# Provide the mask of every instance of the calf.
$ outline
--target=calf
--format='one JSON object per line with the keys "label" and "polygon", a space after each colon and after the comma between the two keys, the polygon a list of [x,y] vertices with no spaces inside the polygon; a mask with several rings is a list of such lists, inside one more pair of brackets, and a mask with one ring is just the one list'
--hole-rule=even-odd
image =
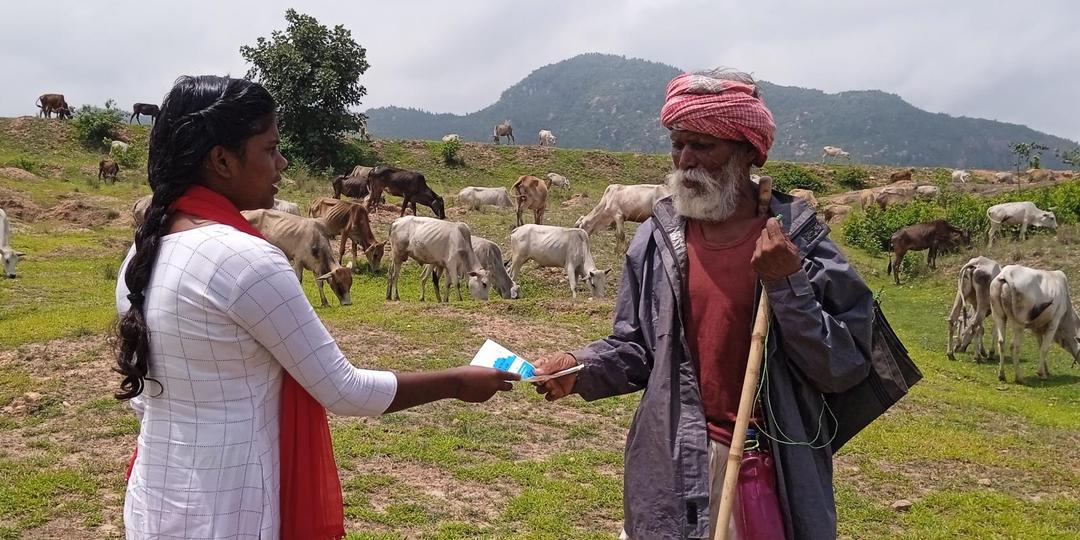
{"label": "calf", "polygon": [[[501,250],[497,244],[481,237],[471,236],[473,250],[484,269],[488,271],[491,284],[504,299],[516,299],[520,297],[520,288],[510,277],[504,264]],[[436,291],[439,287],[439,280],[442,274],[442,270],[428,264],[421,279],[422,287],[428,276],[432,276]],[[420,292],[423,298],[424,290]]]}
{"label": "calf", "polygon": [[522,214],[525,209],[533,210],[535,224],[542,224],[547,202],[548,188],[546,181],[533,176],[526,176],[519,177],[512,187],[515,199],[516,215],[516,226],[521,227],[524,223]]}
{"label": "calf", "polygon": [[113,159],[106,158],[99,161],[99,166],[98,179],[109,179],[116,181],[119,170],[119,166]]}
{"label": "calf", "polygon": [[556,136],[549,130],[540,130],[538,134],[538,146],[554,146],[556,142]]}
{"label": "calf", "polygon": [[313,219],[297,216],[284,212],[266,209],[242,211],[246,220],[262,233],[266,240],[278,248],[291,260],[298,279],[302,282],[304,269],[310,270],[315,274],[322,307],[329,305],[324,292],[324,283],[329,282],[332,291],[337,297],[342,306],[351,305],[352,265],[343,268],[333,257],[327,234],[321,223]]}
{"label": "calf", "polygon": [[160,109],[158,105],[154,104],[138,103],[134,103],[132,107],[132,113],[129,122],[133,119],[141,125],[141,121],[140,119],[141,115],[146,115],[151,117],[151,121],[152,125],[160,113]]}
{"label": "calf", "polygon": [[458,195],[458,203],[468,207],[473,210],[479,209],[483,206],[488,205],[507,208],[514,206],[505,187],[470,187],[462,188]]}
{"label": "calf", "polygon": [[411,204],[413,215],[417,215],[416,207],[417,203],[428,206],[439,219],[445,219],[445,210],[443,198],[434,192],[427,184],[424,175],[416,172],[390,167],[379,166],[373,169],[368,175],[370,192],[368,204],[370,212],[374,212],[378,201],[381,197],[384,190],[390,194],[403,198],[400,216],[404,216],[407,207]]}
{"label": "calf", "polygon": [[611,269],[601,271],[596,268],[588,243],[588,235],[583,229],[538,225],[524,225],[515,229],[511,234],[511,265],[510,278],[516,281],[521,267],[525,262],[532,260],[542,267],[550,267],[565,268],[573,298],[576,298],[577,276],[583,276],[588,284],[593,297],[600,298],[605,296],[606,279]]}
{"label": "calf", "polygon": [[[484,300],[488,299],[489,276],[472,249],[471,232],[467,224],[415,216],[397,218],[391,225],[389,241],[393,254],[393,265],[389,273],[386,300],[400,300],[398,286],[402,264],[410,258],[423,265],[433,265],[436,272],[445,270],[448,275],[445,298],[448,302],[451,285],[456,288],[459,301],[463,299],[460,290],[460,278],[467,276],[470,293],[474,298]],[[444,301],[436,285],[436,301]],[[421,289],[425,289],[426,278],[422,276]]]}
{"label": "calf", "polygon": [[1080,320],[1071,302],[1067,278],[1063,272],[1038,270],[1018,265],[1007,265],[991,283],[990,292],[991,310],[995,325],[996,350],[999,357],[998,379],[1005,382],[1004,364],[1006,358],[1004,354],[1007,326],[1012,326],[1011,353],[1016,383],[1021,384],[1023,380],[1018,361],[1024,329],[1031,329],[1039,343],[1039,360],[1038,375],[1040,379],[1048,378],[1047,356],[1051,345],[1056,342],[1072,355],[1075,363],[1080,362]]}
{"label": "calf", "polygon": [[890,239],[890,248],[892,255],[886,272],[895,275],[895,284],[900,285],[899,275],[900,265],[907,252],[929,249],[927,262],[931,269],[936,269],[936,256],[940,250],[950,249],[962,244],[970,247],[970,235],[968,231],[959,229],[951,225],[944,220],[935,220],[902,228],[893,234]]}
{"label": "calf", "polygon": [[321,197],[312,201],[309,207],[309,216],[318,219],[330,236],[341,235],[339,250],[339,265],[343,260],[347,240],[352,240],[352,260],[357,261],[357,244],[361,246],[372,272],[379,270],[387,242],[378,242],[373,234],[367,210],[363,205],[326,197]]}
{"label": "calf", "polygon": [[1031,226],[1045,227],[1056,230],[1057,226],[1056,218],[1053,212],[1040,210],[1033,202],[1028,201],[1004,203],[992,206],[987,209],[987,217],[990,223],[988,234],[988,247],[992,247],[996,234],[1003,225],[1021,225],[1019,236],[1020,241],[1025,241],[1027,228]]}
{"label": "calf", "polygon": [[369,185],[366,175],[362,177],[356,177],[348,175],[338,175],[332,182],[332,187],[334,193],[333,198],[340,199],[342,195],[357,199],[363,199],[369,195]]}
{"label": "calf", "polygon": [[[977,363],[987,355],[983,345],[983,320],[991,314],[989,291],[992,280],[1000,273],[1000,265],[994,260],[980,256],[971,259],[960,269],[955,299],[948,318],[949,326],[949,339],[947,355],[950,360],[955,360],[955,350],[965,351],[972,339],[977,337],[975,359]],[[968,314],[969,305],[972,309],[972,314]]]}
{"label": "calf", "polygon": [[16,265],[20,259],[24,257],[25,253],[19,251],[15,251],[10,245],[11,234],[10,233],[10,225],[5,211],[0,208],[0,256],[5,276],[12,279],[16,277]]}
{"label": "calf", "polygon": [[564,176],[556,173],[547,173],[546,177],[549,183],[549,186],[553,186],[563,188],[567,190],[571,189],[570,180]]}
{"label": "calf", "polygon": [[576,221],[575,226],[585,230],[589,236],[614,223],[617,251],[625,244],[625,221],[641,223],[652,217],[653,207],[657,201],[670,195],[670,190],[663,184],[651,184],[629,185],[612,184],[607,186],[599,202],[590,212]]}

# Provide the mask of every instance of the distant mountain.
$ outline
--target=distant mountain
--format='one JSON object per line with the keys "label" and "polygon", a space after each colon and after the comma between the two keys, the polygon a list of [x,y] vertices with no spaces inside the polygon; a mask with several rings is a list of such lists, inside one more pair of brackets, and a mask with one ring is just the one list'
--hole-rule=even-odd
{"label": "distant mountain", "polygon": [[[518,144],[535,144],[539,129],[550,129],[557,135],[559,146],[663,153],[669,146],[666,130],[657,121],[667,82],[683,70],[665,64],[591,52],[540,68],[503,92],[497,103],[467,115],[437,114],[416,109],[385,107],[367,110],[369,131],[382,138],[435,139],[454,132],[469,140],[490,141],[493,125],[510,119]],[[914,107],[896,95],[878,91],[850,91],[830,95],[818,90],[776,85],[761,80],[760,89],[777,121],[777,139],[770,157],[784,160],[817,161],[824,145],[839,146],[850,152],[854,162],[888,165],[945,166],[971,168],[1008,169],[1014,165],[1007,145],[1016,142],[1037,142],[1053,148],[1076,148],[1077,143],[1015,124],[930,113]],[[1044,167],[1064,167],[1049,151],[1043,157]]]}

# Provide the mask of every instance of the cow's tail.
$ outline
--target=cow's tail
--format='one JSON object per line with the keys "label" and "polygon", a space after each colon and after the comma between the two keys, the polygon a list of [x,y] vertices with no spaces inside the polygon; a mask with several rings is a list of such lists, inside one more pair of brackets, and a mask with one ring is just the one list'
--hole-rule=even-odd
{"label": "cow's tail", "polygon": [[520,178],[512,185],[512,190],[514,191],[515,195],[518,205],[524,202],[525,197],[521,189],[522,179]]}
{"label": "cow's tail", "polygon": [[[887,276],[892,274],[894,265],[893,261],[895,257],[893,243],[891,237],[887,244],[888,261],[887,272]],[[899,270],[897,267],[897,273]]]}

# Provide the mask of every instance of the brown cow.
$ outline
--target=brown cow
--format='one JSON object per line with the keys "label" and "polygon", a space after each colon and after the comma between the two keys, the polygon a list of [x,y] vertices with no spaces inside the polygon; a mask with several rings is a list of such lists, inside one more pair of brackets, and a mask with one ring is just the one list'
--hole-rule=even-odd
{"label": "brown cow", "polygon": [[99,161],[99,167],[98,178],[99,180],[103,178],[108,179],[117,180],[117,175],[119,171],[119,166],[113,159],[105,158]]}
{"label": "brown cow", "polygon": [[72,114],[71,108],[67,103],[63,94],[54,94],[51,93],[40,95],[35,104],[40,110],[38,115],[42,115],[46,118],[51,118],[51,113],[56,112],[59,118],[71,118]]}
{"label": "brown cow", "polygon": [[892,255],[886,272],[895,275],[895,284],[900,285],[899,275],[900,265],[907,252],[929,249],[927,263],[931,269],[936,268],[936,257],[939,251],[953,248],[962,244],[966,246],[971,246],[970,235],[969,231],[956,228],[944,220],[939,219],[902,228],[894,233],[890,239],[890,248]]}
{"label": "brown cow", "polygon": [[401,216],[404,216],[407,207],[411,204],[413,215],[417,215],[416,203],[428,206],[439,219],[445,219],[445,211],[443,198],[434,192],[427,184],[423,174],[392,167],[380,166],[371,170],[368,176],[370,194],[368,203],[369,211],[374,212],[385,189],[389,194],[403,198]]}
{"label": "brown cow", "polygon": [[516,226],[520,228],[524,223],[522,215],[524,208],[533,210],[535,224],[543,225],[543,218],[546,208],[547,197],[549,188],[547,182],[533,176],[520,176],[512,187],[516,210],[517,219]]}
{"label": "brown cow", "polygon": [[309,207],[309,216],[318,219],[324,226],[331,237],[341,234],[339,250],[339,264],[342,264],[347,240],[352,239],[352,252],[353,260],[357,260],[357,243],[362,247],[370,268],[374,271],[378,271],[385,250],[386,242],[378,243],[372,231],[367,210],[361,204],[325,197],[320,197],[313,200]]}
{"label": "brown cow", "polygon": [[914,170],[910,168],[902,171],[897,171],[890,174],[890,182],[894,183],[904,181],[911,181]]}
{"label": "brown cow", "polygon": [[132,112],[129,122],[134,118],[141,126],[140,116],[145,115],[150,116],[152,125],[160,113],[160,109],[157,104],[133,103]]}
{"label": "brown cow", "polygon": [[340,199],[342,195],[358,199],[362,199],[369,194],[368,178],[359,178],[346,175],[338,175],[332,182],[332,187],[334,192],[333,199]]}
{"label": "brown cow", "polygon": [[501,137],[506,137],[509,144],[515,143],[512,126],[509,121],[505,121],[497,126],[493,129],[493,142],[500,145]]}

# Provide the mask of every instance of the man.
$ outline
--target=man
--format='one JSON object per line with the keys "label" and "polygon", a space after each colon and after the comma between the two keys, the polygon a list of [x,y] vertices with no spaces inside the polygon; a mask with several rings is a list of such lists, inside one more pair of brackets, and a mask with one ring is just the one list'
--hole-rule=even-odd
{"label": "man", "polygon": [[[613,334],[578,351],[545,357],[538,362],[537,374],[552,373],[582,363],[584,370],[537,385],[550,401],[576,392],[588,401],[645,389],[626,443],[624,482],[625,536],[637,540],[710,537],[717,516],[725,462],[738,408],[758,290],[763,286],[773,311],[762,384],[752,424],[768,434],[760,443],[774,458],[780,526],[788,538],[832,538],[837,536],[830,443],[833,428],[821,394],[847,390],[868,375],[873,295],[827,236],[828,230],[802,201],[777,192],[771,199],[770,212],[781,219],[757,215],[757,191],[750,179],[751,165],[764,165],[776,128],[749,75],[724,71],[680,75],[669,83],[660,121],[670,130],[674,170],[667,179],[673,195],[656,203],[652,219],[640,226],[628,250],[616,308]],[[728,538],[753,537],[760,525],[738,526],[738,500]]]}

